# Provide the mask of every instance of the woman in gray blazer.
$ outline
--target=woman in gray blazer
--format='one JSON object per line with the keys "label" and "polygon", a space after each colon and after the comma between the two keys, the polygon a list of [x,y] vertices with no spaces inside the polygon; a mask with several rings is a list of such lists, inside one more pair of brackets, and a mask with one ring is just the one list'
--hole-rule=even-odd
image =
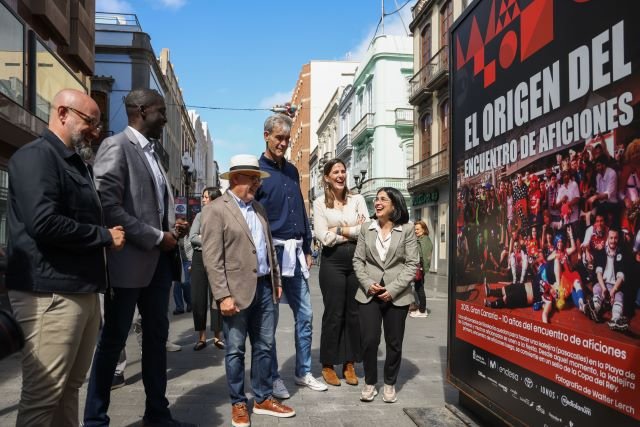
{"label": "woman in gray blazer", "polygon": [[377,394],[377,355],[381,334],[381,327],[384,326],[386,349],[386,356],[384,368],[384,378],[383,401],[390,403],[397,401],[395,386],[401,362],[405,323],[409,307],[413,297],[410,285],[415,276],[419,261],[418,247],[413,224],[409,222],[409,214],[402,194],[396,188],[384,187],[379,189],[374,200],[375,220],[361,227],[353,261],[354,269],[360,285],[356,295],[359,306],[359,317],[365,382],[360,399],[367,402],[373,400]]}

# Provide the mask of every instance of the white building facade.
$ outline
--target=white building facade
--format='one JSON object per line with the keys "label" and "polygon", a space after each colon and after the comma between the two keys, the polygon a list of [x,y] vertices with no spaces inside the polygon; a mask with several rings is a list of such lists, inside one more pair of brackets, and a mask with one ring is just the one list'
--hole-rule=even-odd
{"label": "white building facade", "polygon": [[339,140],[339,105],[345,86],[339,86],[324,109],[318,123],[317,134],[318,145],[312,152],[310,173],[312,185],[311,188],[313,200],[314,199],[324,194],[323,178],[323,169],[326,162],[331,159],[336,157],[336,147]]}
{"label": "white building facade", "polygon": [[408,100],[410,79],[413,75],[413,44],[411,37],[383,35],[374,39],[357,71],[352,85],[345,88],[339,103],[339,141],[336,147],[336,155],[344,160],[347,165],[350,188],[361,185],[360,191],[371,209],[373,199],[378,188],[383,187],[392,187],[400,190],[408,201],[409,197],[407,190],[407,167],[413,163],[413,109]]}
{"label": "white building facade", "polygon": [[213,150],[211,139],[207,123],[202,121],[198,113],[194,110],[189,110],[189,117],[195,131],[196,141],[193,160],[193,166],[192,179],[194,183],[194,195],[200,195],[205,188],[209,185],[210,170],[212,167],[212,162],[213,155],[208,152]]}

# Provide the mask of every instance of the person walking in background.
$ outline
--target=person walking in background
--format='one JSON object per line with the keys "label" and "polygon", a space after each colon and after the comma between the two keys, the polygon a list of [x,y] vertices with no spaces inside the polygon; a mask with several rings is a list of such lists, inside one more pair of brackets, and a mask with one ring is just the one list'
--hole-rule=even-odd
{"label": "person walking in background", "polygon": [[[292,120],[286,115],[276,114],[267,118],[264,124],[264,137],[266,148],[259,161],[260,169],[270,174],[270,178],[264,179],[256,195],[256,200],[260,202],[267,211],[282,276],[282,288],[295,319],[295,346],[296,350],[295,377],[296,384],[318,391],[327,391],[327,385],[317,380],[311,373],[312,322],[313,316],[308,280],[311,263],[311,232],[300,187],[300,177],[297,169],[284,158],[289,144]],[[272,366],[274,396],[281,399],[289,399],[290,395],[279,374],[276,345],[274,340]],[[279,311],[276,304],[275,325],[277,329]]]}
{"label": "person walking in background", "polygon": [[253,413],[273,416],[281,418],[294,416],[296,411],[273,398],[271,363],[275,323],[275,308],[282,292],[276,255],[265,210],[254,198],[262,178],[269,177],[268,173],[259,170],[257,157],[250,155],[237,155],[231,158],[229,172],[221,174],[221,178],[229,180],[230,187],[227,192],[203,209],[201,218],[202,254],[213,296],[218,304],[223,317],[223,326],[226,346],[225,359],[225,370],[232,406],[232,425],[236,427],[250,426],[250,422],[244,385],[245,371],[245,350],[247,335],[251,343],[251,386],[254,396]]}
{"label": "person walking in background", "polygon": [[420,263],[418,268],[422,270],[422,277],[418,280],[414,280],[414,287],[416,295],[417,310],[411,311],[409,315],[414,318],[424,318],[428,317],[428,312],[426,306],[426,296],[424,288],[427,275],[429,271],[433,249],[433,245],[429,236],[429,231],[425,221],[416,221],[415,226],[415,232],[418,244]]}
{"label": "person walking in background", "polygon": [[[194,347],[195,352],[203,349],[207,346],[206,329],[207,311],[211,310],[211,329],[214,333],[214,345],[220,349],[224,349],[224,342],[222,338],[222,319],[220,311],[212,297],[211,290],[208,280],[202,256],[201,219],[202,212],[199,212],[195,217],[189,233],[189,240],[193,248],[193,254],[191,268],[191,291],[194,327],[195,331],[198,332],[198,340]],[[222,195],[219,189],[208,187],[203,190],[201,201],[203,208]]]}
{"label": "person walking in background", "polygon": [[322,259],[319,274],[319,281],[324,303],[320,349],[320,361],[322,365],[322,376],[327,384],[337,386],[341,385],[333,365],[343,365],[342,373],[347,384],[357,385],[358,381],[353,364],[361,361],[358,305],[354,298],[359,284],[353,268],[353,258],[357,239],[361,226],[369,216],[364,196],[350,194],[346,184],[346,167],[341,159],[331,159],[324,166],[324,195],[314,201],[314,230],[316,238],[323,244]]}
{"label": "person walking in background", "polygon": [[123,224],[129,243],[122,251],[108,254],[109,275],[112,287],[105,300],[105,321],[94,357],[87,394],[84,417],[84,427],[107,426],[109,422],[108,412],[112,380],[119,355],[125,345],[136,305],[140,312],[144,337],[142,341],[142,375],[146,396],[143,422],[145,426],[189,426],[172,418],[166,395],[166,345],[169,325],[168,310],[172,276],[173,256],[178,240],[187,231],[175,225],[174,203],[167,177],[149,139],[158,139],[167,120],[164,98],[157,91],[148,89],[135,89],[126,96],[125,103],[129,126],[122,132],[106,139],[101,144],[95,160],[95,181],[104,210],[106,224]]}
{"label": "person walking in background", "polygon": [[413,224],[409,222],[409,216],[404,199],[399,190],[389,187],[379,189],[374,200],[375,218],[368,227],[361,227],[353,262],[354,269],[360,285],[356,294],[359,305],[360,328],[365,376],[365,382],[360,399],[367,402],[372,401],[378,393],[376,387],[378,378],[377,365],[377,357],[381,334],[381,326],[383,326],[386,346],[386,355],[384,367],[384,378],[383,401],[389,403],[397,402],[395,386],[401,362],[405,324],[409,306],[413,299],[410,283],[414,280],[419,261],[418,247]]}
{"label": "person walking in background", "polygon": [[99,134],[100,111],[94,100],[83,92],[65,89],[54,96],[50,112],[48,127],[39,138],[19,149],[10,159],[8,169],[9,178],[7,231],[8,235],[6,283],[12,309],[24,333],[25,343],[22,353],[22,385],[16,426],[78,426],[78,394],[90,365],[101,318],[99,294],[108,287],[105,260],[105,249],[121,250],[125,243],[125,234],[121,226],[115,224],[109,229],[104,226],[102,208],[94,186],[91,170],[78,153],[83,143],[90,142]]}
{"label": "person walking in background", "polygon": [[[192,308],[191,285],[191,266],[193,250],[190,242],[188,236],[184,236],[179,239],[177,253],[179,257],[179,270],[173,283],[173,294],[175,305],[174,315],[184,314],[185,310],[185,303],[187,312],[191,312]],[[189,231],[189,222],[179,217],[175,222]]]}

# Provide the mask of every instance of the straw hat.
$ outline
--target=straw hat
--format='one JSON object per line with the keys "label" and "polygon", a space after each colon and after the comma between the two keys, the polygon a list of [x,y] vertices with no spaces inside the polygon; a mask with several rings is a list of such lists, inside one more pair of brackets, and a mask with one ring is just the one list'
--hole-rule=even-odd
{"label": "straw hat", "polygon": [[230,166],[229,171],[221,174],[219,178],[225,179],[229,179],[230,174],[238,172],[251,172],[256,173],[257,171],[260,175],[260,178],[266,178],[270,176],[270,174],[266,172],[260,170],[257,156],[246,154],[234,155],[230,160]]}

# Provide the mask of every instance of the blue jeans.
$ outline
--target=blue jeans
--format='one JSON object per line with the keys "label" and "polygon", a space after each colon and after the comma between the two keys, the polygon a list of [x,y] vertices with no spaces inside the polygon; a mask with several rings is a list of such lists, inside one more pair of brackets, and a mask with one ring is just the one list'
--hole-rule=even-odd
{"label": "blue jeans", "polygon": [[182,265],[184,273],[184,282],[173,281],[173,294],[176,310],[180,311],[184,311],[183,301],[186,302],[187,307],[190,308],[191,304],[191,293],[190,282],[191,282],[189,269],[190,265],[190,261],[183,261]]}
{"label": "blue jeans", "polygon": [[144,334],[142,342],[142,378],[146,395],[144,419],[148,422],[160,422],[172,419],[169,407],[169,403],[165,396],[167,380],[166,369],[166,345],[169,323],[167,314],[171,281],[171,259],[164,251],[160,256],[156,270],[149,286],[142,288],[113,288],[113,298],[108,293],[105,297],[105,306],[104,323],[94,356],[87,392],[84,416],[84,427],[109,426],[109,418],[107,414],[110,402],[111,385],[120,354],[125,345],[132,322],[136,305],[141,315]]}
{"label": "blue jeans", "polygon": [[248,334],[251,344],[251,386],[256,402],[260,403],[272,395],[272,382],[270,373],[271,365],[271,353],[274,342],[274,321],[275,305],[272,299],[271,282],[264,278],[259,278],[255,295],[251,305],[232,316],[223,316],[223,331],[226,345],[225,362],[226,375],[232,404],[248,401],[244,391],[246,338]]}
{"label": "blue jeans", "polygon": [[[298,260],[293,277],[281,277],[283,292],[292,310],[295,323],[295,344],[296,352],[295,375],[298,377],[302,377],[311,371],[312,320],[313,316],[310,293],[308,283],[301,271],[300,264]],[[277,353],[275,335],[277,328],[279,313],[278,305],[276,305],[275,314],[274,343],[272,357],[272,379],[279,379]],[[276,249],[279,265],[282,265],[283,246],[276,246]]]}

